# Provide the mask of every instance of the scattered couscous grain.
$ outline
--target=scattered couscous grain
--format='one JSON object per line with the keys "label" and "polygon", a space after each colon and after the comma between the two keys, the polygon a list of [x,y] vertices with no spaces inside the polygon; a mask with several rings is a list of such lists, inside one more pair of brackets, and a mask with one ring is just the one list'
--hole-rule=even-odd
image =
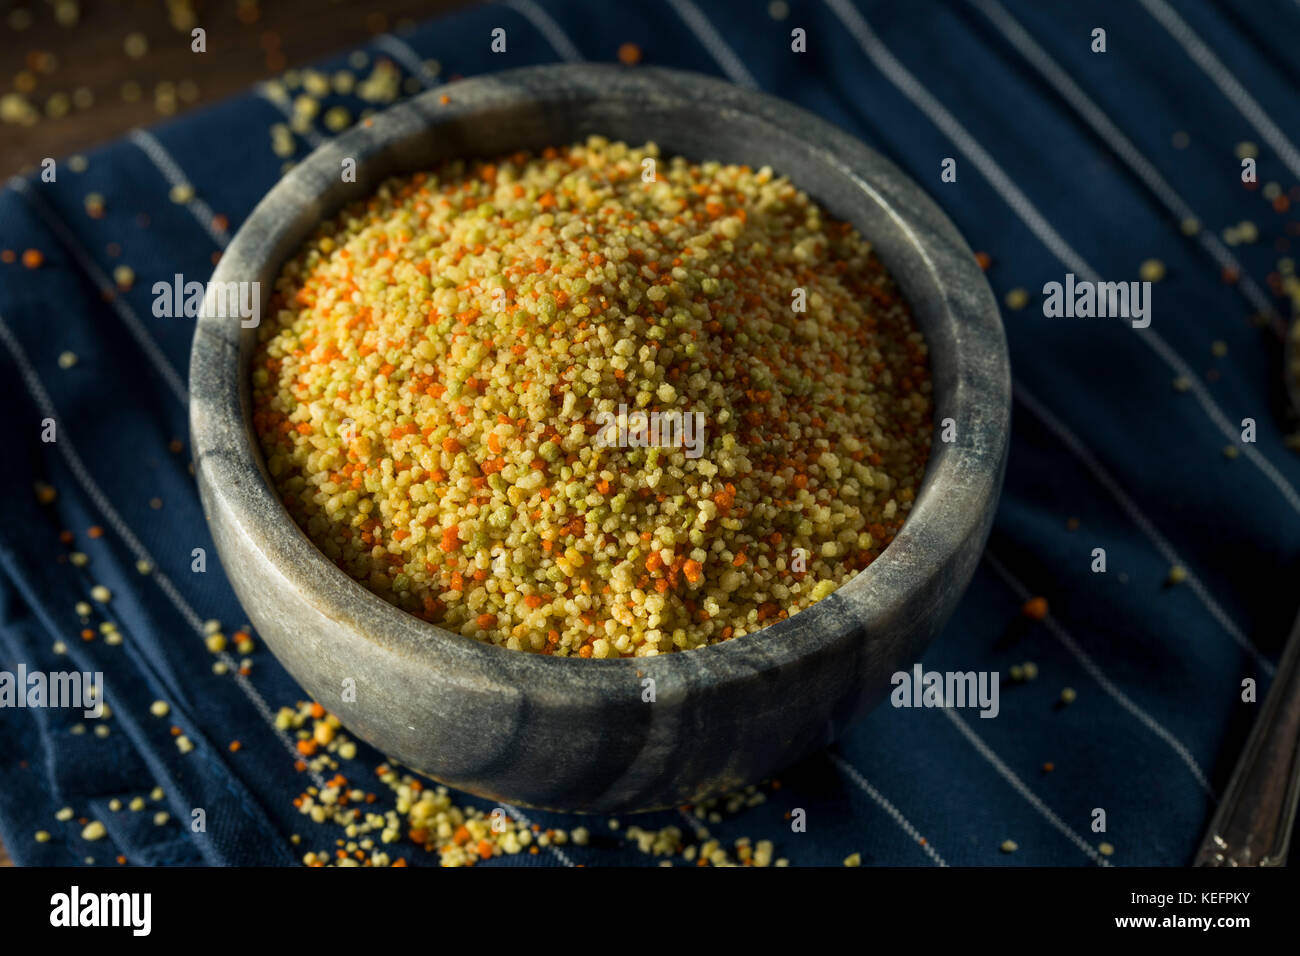
{"label": "scattered couscous grain", "polygon": [[1166,272],[1166,268],[1163,262],[1158,259],[1152,258],[1143,261],[1139,268],[1139,277],[1142,281],[1155,282],[1162,280],[1165,276]]}
{"label": "scattered couscous grain", "polygon": [[1075,701],[1077,697],[1076,691],[1073,688],[1067,687],[1062,689],[1060,696],[1060,701],[1062,704],[1067,705]]}
{"label": "scattered couscous grain", "polygon": [[1182,565],[1173,565],[1169,571],[1167,580],[1169,584],[1176,585],[1184,582],[1187,578],[1187,571]]}
{"label": "scattered couscous grain", "polygon": [[111,591],[106,587],[102,585],[94,585],[91,590],[90,595],[93,600],[102,604],[106,604],[112,599]]}
{"label": "scattered couscous grain", "polygon": [[51,838],[50,832],[44,830],[40,830],[35,832],[35,838],[36,842],[41,843],[49,842]]}
{"label": "scattered couscous grain", "polygon": [[[394,605],[469,637],[535,653],[598,658],[666,653],[752,633],[824,598],[874,560],[903,525],[924,472],[932,424],[927,349],[889,275],[851,226],[832,221],[796,187],[770,170],[662,158],[653,143],[639,149],[593,137],[581,146],[445,166],[384,184],[374,196],[330,220],[283,270],[253,363],[254,420],[272,478],[295,520],[340,568]],[[654,448],[655,415],[677,434]]]}
{"label": "scattered couscous grain", "polygon": [[1114,854],[1115,849],[1111,843],[1104,842],[1098,845],[1098,850],[1101,855],[1108,857]]}
{"label": "scattered couscous grain", "polygon": [[76,365],[78,360],[76,353],[69,351],[64,351],[58,356],[57,363],[61,369],[65,370],[70,369]]}
{"label": "scattered couscous grain", "polygon": [[844,859],[843,864],[846,867],[859,867],[861,864],[861,854],[855,852]]}
{"label": "scattered couscous grain", "polygon": [[155,717],[161,718],[167,716],[170,712],[170,706],[167,702],[160,700],[156,700],[150,706],[150,713]]}
{"label": "scattered couscous grain", "polygon": [[124,44],[124,51],[129,58],[136,60],[143,58],[148,51],[149,46],[147,37],[143,33],[137,32],[132,32],[125,37]]}
{"label": "scattered couscous grain", "polygon": [[1030,296],[1027,290],[1018,287],[1013,289],[1008,292],[1005,298],[1005,302],[1008,307],[1013,310],[1020,310],[1027,306],[1030,300]]}
{"label": "scattered couscous grain", "polygon": [[1003,841],[1000,847],[1001,851],[1008,854],[1018,851],[1018,844],[1013,840],[1008,839]]}
{"label": "scattered couscous grain", "polygon": [[1022,612],[1024,616],[1034,620],[1043,620],[1047,616],[1049,609],[1047,599],[1038,595],[1027,600],[1022,607]]}
{"label": "scattered couscous grain", "polygon": [[105,825],[99,821],[92,821],[83,828],[81,834],[82,838],[88,841],[96,841],[103,838],[107,832]]}

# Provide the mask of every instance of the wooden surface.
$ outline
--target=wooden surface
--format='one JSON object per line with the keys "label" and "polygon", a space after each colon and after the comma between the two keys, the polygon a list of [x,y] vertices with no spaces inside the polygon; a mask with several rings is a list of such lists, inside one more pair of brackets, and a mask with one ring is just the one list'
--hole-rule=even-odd
{"label": "wooden surface", "polygon": [[[38,166],[44,157],[64,157],[118,137],[133,127],[152,125],[184,111],[237,94],[261,80],[364,44],[373,35],[394,31],[468,4],[473,0],[346,0],[275,0],[271,2],[192,0],[193,23],[172,22],[170,10],[186,4],[156,0],[78,0],[76,23],[63,25],[55,17],[56,4],[35,0],[0,5],[0,178]],[[207,53],[191,52],[191,28],[205,29]],[[127,55],[128,36],[143,35],[145,50],[138,58]],[[123,84],[137,84],[140,96],[132,102],[123,96]],[[10,121],[20,111],[37,114],[34,123]],[[0,866],[14,865],[0,844]],[[67,111],[60,115],[60,100],[67,101]],[[133,52],[140,52],[138,39],[132,39]]]}
{"label": "wooden surface", "polygon": [[[364,43],[372,35],[393,31],[468,4],[471,0],[390,0],[386,2],[323,0],[276,0],[262,3],[192,0],[193,23],[173,22],[168,10],[181,4],[150,0],[79,0],[76,25],[64,26],[55,19],[55,4],[29,0],[0,6],[0,97],[9,97],[0,113],[0,177],[36,167],[44,157],[62,157],[117,137],[129,129],[166,120],[169,98],[177,113],[236,94],[258,81]],[[144,37],[147,49],[138,59],[127,55],[128,37],[135,33]],[[191,52],[191,27],[205,29],[207,53]],[[30,125],[6,119],[21,110],[40,114]],[[121,92],[125,83],[138,84],[140,98],[130,103]],[[15,9],[26,11],[27,26],[17,29],[25,17],[14,18]],[[68,104],[66,113],[60,114],[60,99]]]}

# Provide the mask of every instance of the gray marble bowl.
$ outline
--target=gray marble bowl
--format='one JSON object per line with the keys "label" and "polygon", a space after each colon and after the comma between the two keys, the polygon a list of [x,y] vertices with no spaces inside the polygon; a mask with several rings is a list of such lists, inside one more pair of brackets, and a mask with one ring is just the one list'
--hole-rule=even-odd
{"label": "gray marble bowl", "polygon": [[[973,574],[993,518],[1008,448],[1011,376],[996,302],[969,249],[947,218],[903,173],[862,143],[789,103],[701,76],[659,69],[566,65],[523,69],[457,82],[397,105],[318,149],[283,178],[256,208],[221,258],[212,282],[260,282],[263,312],[278,270],[322,219],[393,174],[427,168],[441,160],[568,144],[596,133],[695,159],[772,166],[867,236],[899,283],[931,348],[937,433],[923,487],[901,532],[873,564],[832,595],[788,620],[724,644],[647,659],[597,660],[551,658],[487,645],[439,629],[388,604],[337,569],[301,532],[274,493],[250,425],[250,364],[256,333],[234,318],[200,317],[193,345],[190,372],[192,440],[203,507],[226,571],[255,629],[291,674],[356,736],[437,781],[504,803],[577,812],[637,811],[681,805],[764,778],[829,743],[885,696],[892,672],[909,669],[948,618]],[[941,442],[937,423],[951,418],[956,440]],[[343,160],[356,160],[356,183],[342,182]]]}

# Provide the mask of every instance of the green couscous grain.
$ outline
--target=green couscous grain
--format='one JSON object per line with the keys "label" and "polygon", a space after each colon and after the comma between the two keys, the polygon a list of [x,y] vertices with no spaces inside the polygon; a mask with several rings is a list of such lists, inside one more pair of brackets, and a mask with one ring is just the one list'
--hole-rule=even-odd
{"label": "green couscous grain", "polygon": [[[646,656],[707,645],[762,629],[826,597],[876,558],[903,525],[923,476],[930,442],[932,408],[927,347],[889,275],[864,240],[771,170],[664,158],[653,144],[637,148],[592,137],[584,144],[486,161],[458,162],[383,184],[374,195],[324,223],[278,278],[253,363],[254,423],[277,491],[300,527],[341,569],[396,606],[468,637],[541,654],[590,657]],[[650,441],[655,416],[681,425],[675,441]],[[690,440],[686,419],[703,424],[699,442]]]}

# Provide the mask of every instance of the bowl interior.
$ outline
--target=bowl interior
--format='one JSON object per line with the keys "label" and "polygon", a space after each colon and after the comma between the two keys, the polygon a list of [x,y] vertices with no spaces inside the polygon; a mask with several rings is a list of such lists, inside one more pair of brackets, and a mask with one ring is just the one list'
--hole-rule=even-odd
{"label": "bowl interior", "polygon": [[[837,592],[799,614],[741,639],[652,659],[660,674],[705,654],[726,657],[751,667],[776,666],[853,627],[871,635],[874,622],[908,612],[907,595],[935,581],[955,553],[986,532],[1000,484],[1009,427],[1010,383],[1005,343],[996,305],[970,250],[936,206],[888,161],[823,121],[784,102],[705,77],[671,71],[582,65],[530,68],[451,84],[390,109],[317,150],[287,175],[260,204],[224,254],[212,282],[260,281],[263,313],[278,271],[324,217],[370,192],[387,176],[428,168],[445,159],[483,157],[574,142],[594,133],[631,143],[656,142],[665,156],[773,167],[839,219],[850,221],[869,240],[897,282],[930,348],[936,432],[925,479],[907,523],[878,559]],[[363,636],[406,654],[427,654],[436,666],[489,662],[508,679],[528,681],[538,672],[646,666],[647,659],[578,661],[515,652],[455,635],[408,615],[373,595],[338,569],[311,544],[276,498],[251,428],[249,369],[257,333],[234,320],[203,315],[199,321],[191,367],[195,456],[228,517],[257,538],[269,561],[298,588],[316,592],[337,620],[353,625]],[[957,440],[941,440],[939,422],[952,418]],[[349,160],[355,164],[356,182],[345,182],[339,172]]]}

